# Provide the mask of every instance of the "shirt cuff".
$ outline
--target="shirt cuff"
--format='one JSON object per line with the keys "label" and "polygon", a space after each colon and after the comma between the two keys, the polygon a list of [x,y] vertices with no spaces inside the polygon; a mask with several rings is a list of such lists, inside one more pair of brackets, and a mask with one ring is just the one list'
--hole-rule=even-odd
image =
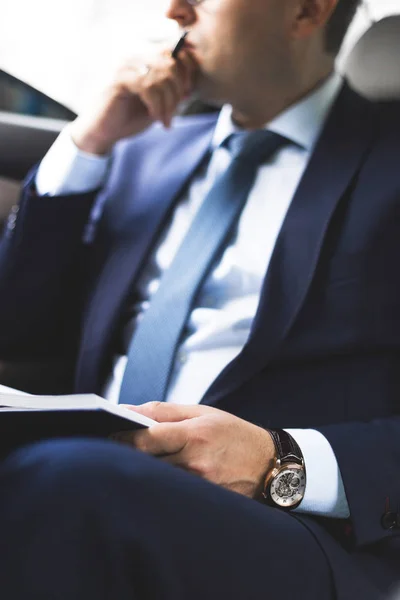
{"label": "shirt cuff", "polygon": [[344,519],[349,518],[350,513],[342,478],[334,452],[328,440],[318,431],[311,429],[284,429],[295,439],[303,454],[306,470],[306,488],[304,497],[301,504],[292,512],[309,513],[321,516]]}
{"label": "shirt cuff", "polygon": [[87,153],[78,149],[72,139],[69,124],[60,134],[40,164],[35,181],[38,194],[51,196],[62,195],[80,194],[89,192],[99,188],[105,183],[111,158],[110,156],[100,156]]}

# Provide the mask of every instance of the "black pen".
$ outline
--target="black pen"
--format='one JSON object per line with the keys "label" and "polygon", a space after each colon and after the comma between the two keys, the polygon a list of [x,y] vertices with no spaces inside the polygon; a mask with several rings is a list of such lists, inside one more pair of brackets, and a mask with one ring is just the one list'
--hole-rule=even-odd
{"label": "black pen", "polygon": [[179,53],[183,47],[185,39],[189,32],[187,31],[185,31],[176,44],[171,53],[171,57],[174,59],[176,59],[177,58]]}

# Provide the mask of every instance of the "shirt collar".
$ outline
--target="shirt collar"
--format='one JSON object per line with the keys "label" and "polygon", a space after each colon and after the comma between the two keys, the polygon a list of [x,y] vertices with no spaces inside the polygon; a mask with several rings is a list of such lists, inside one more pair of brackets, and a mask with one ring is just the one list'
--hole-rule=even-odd
{"label": "shirt collar", "polygon": [[[279,134],[291,140],[308,151],[312,151],[330,110],[342,86],[343,80],[340,74],[334,72],[315,90],[298,102],[285,110],[264,126],[264,128]],[[234,124],[231,117],[232,109],[231,105],[224,105],[219,115],[212,142],[212,150],[220,146],[230,134],[242,130]]]}

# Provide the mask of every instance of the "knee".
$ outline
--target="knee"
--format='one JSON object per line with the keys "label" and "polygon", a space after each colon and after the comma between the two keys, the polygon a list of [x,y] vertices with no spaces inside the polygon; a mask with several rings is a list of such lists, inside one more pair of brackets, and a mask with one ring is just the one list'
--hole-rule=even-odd
{"label": "knee", "polygon": [[51,440],[30,445],[13,452],[1,465],[0,477],[3,481],[2,489],[16,492],[14,498],[29,498],[32,503],[36,499],[42,503],[47,499],[53,504],[75,505],[80,502],[88,503],[95,502],[98,507],[103,502],[110,502],[113,495],[119,495],[124,488],[139,488],[141,480],[151,477],[150,473],[156,468],[155,460],[135,450],[110,441],[82,439]]}

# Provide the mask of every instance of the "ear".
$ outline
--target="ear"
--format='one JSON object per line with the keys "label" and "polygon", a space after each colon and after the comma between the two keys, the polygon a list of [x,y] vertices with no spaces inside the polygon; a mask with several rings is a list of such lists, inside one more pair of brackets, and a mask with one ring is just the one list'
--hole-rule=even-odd
{"label": "ear", "polygon": [[330,19],[336,8],[339,0],[298,0],[296,3],[296,13],[295,18],[293,21],[292,38],[296,40],[300,40],[308,38],[313,35],[318,31],[322,31]]}

